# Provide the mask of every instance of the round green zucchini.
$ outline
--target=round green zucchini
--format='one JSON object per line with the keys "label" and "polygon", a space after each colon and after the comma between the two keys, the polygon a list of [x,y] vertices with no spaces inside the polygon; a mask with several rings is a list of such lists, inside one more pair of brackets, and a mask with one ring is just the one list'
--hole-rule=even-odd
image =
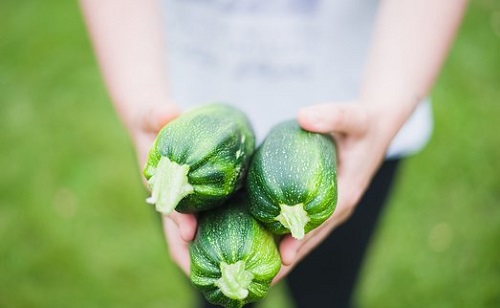
{"label": "round green zucchini", "polygon": [[306,233],[320,225],[331,216],[336,206],[337,198],[336,151],[333,141],[329,136],[321,134],[308,132],[302,129],[294,119],[279,124],[272,129],[264,141],[254,154],[248,172],[247,187],[250,203],[250,212],[275,234],[284,234],[291,233],[294,238],[301,239]]}
{"label": "round green zucchini", "polygon": [[191,271],[190,277],[193,285],[202,292],[209,302],[226,307],[238,308],[248,303],[256,301],[264,297],[269,289],[272,280],[277,274],[281,265],[280,256],[272,234],[256,221],[248,211],[248,205],[242,193],[238,193],[235,197],[231,198],[224,206],[200,214],[197,234],[194,240],[190,245]]}
{"label": "round green zucchini", "polygon": [[151,189],[152,195],[147,199],[148,203],[155,204],[157,211],[168,214],[174,210],[185,213],[192,213],[210,209],[219,205],[237,190],[242,184],[242,180],[255,147],[255,137],[252,128],[246,115],[236,108],[222,104],[209,104],[186,112],[167,124],[159,133],[149,153],[147,163],[143,172]]}

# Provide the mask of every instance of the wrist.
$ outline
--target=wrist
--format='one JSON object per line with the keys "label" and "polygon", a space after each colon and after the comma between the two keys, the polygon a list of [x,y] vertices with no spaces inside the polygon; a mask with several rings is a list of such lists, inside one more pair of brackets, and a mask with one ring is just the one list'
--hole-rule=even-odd
{"label": "wrist", "polygon": [[388,147],[396,135],[414,111],[421,99],[415,95],[395,95],[393,93],[384,97],[380,96],[366,96],[361,99],[360,103],[365,105],[370,115],[371,125],[373,129],[372,132],[378,135],[379,142],[385,146],[383,147]]}

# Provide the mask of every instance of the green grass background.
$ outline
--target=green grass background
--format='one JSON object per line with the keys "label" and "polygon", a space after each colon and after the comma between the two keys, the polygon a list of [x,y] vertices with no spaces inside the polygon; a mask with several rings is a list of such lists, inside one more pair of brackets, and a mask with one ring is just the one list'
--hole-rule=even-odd
{"label": "green grass background", "polygon": [[[155,213],[143,202],[146,194],[140,179],[132,146],[110,104],[97,69],[76,3],[72,1],[25,1],[1,0],[0,8],[0,307],[192,307],[195,297],[189,284],[170,261]],[[357,299],[361,307],[500,307],[500,1],[477,0],[471,2],[461,30],[433,92],[436,120],[434,137],[423,152],[409,159],[402,170],[400,181],[375,237],[357,293]],[[281,287],[272,291],[263,307],[290,307]]]}

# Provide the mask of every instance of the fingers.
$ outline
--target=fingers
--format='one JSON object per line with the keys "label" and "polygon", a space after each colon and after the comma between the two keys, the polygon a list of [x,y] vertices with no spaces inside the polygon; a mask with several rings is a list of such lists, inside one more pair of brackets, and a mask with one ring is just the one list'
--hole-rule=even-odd
{"label": "fingers", "polygon": [[316,229],[308,233],[302,240],[298,240],[288,235],[284,237],[280,243],[279,248],[282,261],[282,265],[280,271],[273,280],[272,284],[276,283],[286,276],[302,259],[318,245],[321,243],[324,238],[330,233],[331,229],[325,226]]}
{"label": "fingers", "polygon": [[180,113],[180,109],[176,105],[172,104],[165,104],[163,105],[154,105],[147,109],[140,118],[140,125],[142,129],[146,132],[154,133],[158,133],[166,124],[176,118]]}
{"label": "fingers", "polygon": [[307,233],[304,239],[298,240],[287,234],[281,241],[279,247],[280,253],[282,260],[282,265],[289,266],[298,261],[306,255],[311,250],[319,244],[325,236],[326,237],[332,230],[331,220],[328,220],[321,226]]}
{"label": "fingers", "polygon": [[328,236],[333,229],[335,225],[332,217],[321,226],[307,233],[304,239],[298,240],[289,235],[284,236],[280,242],[279,247],[282,262],[282,266],[278,274],[273,280],[272,284],[275,284],[288,274],[295,266],[298,262],[308,254]]}
{"label": "fingers", "polygon": [[321,133],[339,133],[351,135],[361,135],[366,132],[368,125],[368,118],[364,106],[354,103],[346,103],[342,104],[332,103],[326,103],[312,106],[300,109],[298,115],[298,121],[302,128],[309,131]]}
{"label": "fingers", "polygon": [[163,105],[153,105],[147,108],[135,118],[132,133],[132,137],[136,146],[137,155],[140,167],[143,167],[146,163],[149,150],[153,143],[158,132],[169,122],[176,118],[180,113],[180,109],[174,104],[165,104]]}
{"label": "fingers", "polygon": [[178,234],[184,241],[189,242],[193,240],[196,233],[197,223],[196,217],[192,214],[185,214],[179,213],[175,211],[168,215],[163,218],[168,220],[168,219],[172,220],[178,229]]}
{"label": "fingers", "polygon": [[282,279],[287,276],[289,272],[293,269],[293,266],[282,265],[279,272],[278,273],[273,279],[271,283],[272,287]]}
{"label": "fingers", "polygon": [[163,223],[164,231],[171,257],[184,272],[189,276],[190,270],[189,242],[183,240],[180,234],[179,229],[173,220],[169,217],[163,215]]}
{"label": "fingers", "polygon": [[285,235],[280,242],[279,246],[279,250],[282,262],[282,265],[279,272],[274,278],[272,282],[272,286],[278,282],[283,278],[287,276],[288,274],[293,268],[297,263],[297,255],[300,248],[303,244],[303,240],[308,236],[301,240],[298,240],[289,235]]}
{"label": "fingers", "polygon": [[295,261],[297,254],[298,251],[302,244],[302,241],[300,241],[290,236],[285,236],[281,241],[279,247],[281,257],[282,261],[282,264],[286,266],[290,265]]}

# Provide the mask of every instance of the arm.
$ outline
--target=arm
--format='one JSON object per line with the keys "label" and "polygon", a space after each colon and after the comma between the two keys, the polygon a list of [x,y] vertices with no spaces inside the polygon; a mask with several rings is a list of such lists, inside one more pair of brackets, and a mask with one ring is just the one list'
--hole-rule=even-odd
{"label": "arm", "polygon": [[315,247],[336,227],[349,218],[358,202],[384,158],[387,148],[396,134],[411,114],[421,99],[427,95],[439,71],[459,24],[466,5],[466,0],[420,1],[402,0],[382,0],[376,19],[375,30],[362,85],[357,104],[326,103],[299,110],[298,120],[303,128],[314,132],[329,133],[335,137],[339,153],[338,180],[339,198],[337,208],[331,218],[319,228],[312,231],[302,240],[298,241],[288,236],[283,239],[280,245],[283,267],[276,280],[280,279],[302,258]]}
{"label": "arm", "polygon": [[[137,150],[140,167],[144,166],[149,148],[153,142],[156,135],[162,127],[180,113],[179,109],[171,100],[167,87],[165,53],[159,3],[154,0],[145,1],[127,0],[81,0],[80,2],[84,17],[103,77],[113,104],[121,120],[127,129]],[[187,248],[189,242],[194,236],[196,228],[196,220],[193,215],[186,215],[178,213],[173,213],[163,219],[170,251],[173,258],[185,272],[189,274],[189,256]]]}
{"label": "arm", "polygon": [[[81,0],[81,6],[102,74],[113,104],[120,118],[131,135],[132,139],[138,146],[138,152],[140,163],[144,163],[151,138],[146,138],[145,134],[153,135],[160,127],[178,114],[180,110],[171,102],[167,87],[167,79],[165,69],[165,58],[158,4],[156,1],[112,0]],[[156,107],[168,111],[168,118],[156,119],[152,122],[146,123]]]}

